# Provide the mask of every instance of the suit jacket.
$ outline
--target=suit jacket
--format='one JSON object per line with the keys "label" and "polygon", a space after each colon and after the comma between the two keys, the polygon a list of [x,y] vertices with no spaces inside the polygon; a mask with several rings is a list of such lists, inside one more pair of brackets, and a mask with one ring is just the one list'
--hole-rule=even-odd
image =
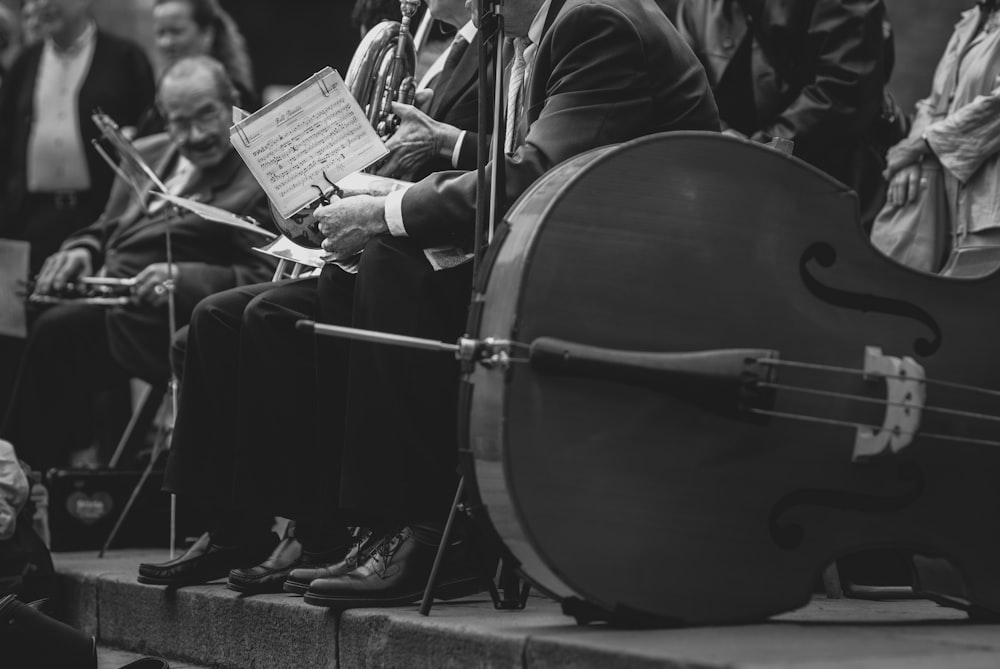
{"label": "suit jacket", "polygon": [[[179,266],[175,293],[178,312],[186,314],[205,296],[234,286],[265,281],[271,278],[274,266],[272,259],[251,249],[263,241],[262,237],[231,226],[205,221],[192,213],[182,212],[169,221],[174,262]],[[114,184],[105,212],[96,222],[64,241],[63,249],[84,248],[91,252],[95,271],[101,266],[108,277],[132,277],[150,264],[166,261],[165,239],[167,222],[164,216],[146,217],[128,185],[118,178]],[[248,215],[271,228],[266,196],[234,150],[221,163],[196,175],[181,195],[216,206],[239,215]],[[142,157],[161,177],[169,174],[180,154],[167,135],[159,134],[136,141],[136,147]]]}
{"label": "suit jacket", "polygon": [[[108,196],[114,174],[91,146],[91,140],[99,137],[99,132],[89,116],[98,107],[123,126],[134,126],[145,109],[152,104],[154,96],[154,79],[151,67],[142,49],[132,42],[98,30],[92,62],[78,93],[78,121],[85,151],[93,195],[101,202]],[[16,209],[26,190],[26,166],[28,143],[34,115],[34,96],[43,43],[38,43],[26,49],[13,64],[0,89],[0,182],[3,194],[0,199],[8,211]]]}
{"label": "suit jacket", "polygon": [[[744,0],[757,8],[757,30],[769,44],[765,49],[755,40],[752,52],[752,78],[758,123],[754,138],[783,137],[795,141],[795,154],[852,186],[853,157],[880,113],[883,87],[888,77],[888,62],[884,30],[885,10],[883,0]],[[749,30],[741,4],[732,0],[681,0],[676,25],[704,64],[714,88],[726,72],[735,53]],[[776,68],[769,58],[781,59],[782,65]]]}
{"label": "suit jacket", "polygon": [[446,81],[438,83],[427,111],[428,115],[435,119],[466,131],[459,155],[458,165],[453,167],[450,161],[442,159],[433,161],[421,176],[425,176],[434,172],[454,169],[469,170],[475,169],[477,165],[478,125],[478,74],[480,35],[478,30],[473,40],[467,45],[461,58]]}
{"label": "suit jacket", "polygon": [[[519,126],[526,131],[524,142],[512,156],[505,157],[506,205],[512,204],[533,182],[558,163],[587,150],[653,133],[675,130],[719,130],[718,112],[703,68],[658,6],[643,0],[570,0],[553,2],[524,89],[524,106]],[[473,239],[477,182],[476,172],[447,172],[434,174],[411,187],[402,199],[403,218],[408,234],[422,245],[459,244],[468,247]]]}

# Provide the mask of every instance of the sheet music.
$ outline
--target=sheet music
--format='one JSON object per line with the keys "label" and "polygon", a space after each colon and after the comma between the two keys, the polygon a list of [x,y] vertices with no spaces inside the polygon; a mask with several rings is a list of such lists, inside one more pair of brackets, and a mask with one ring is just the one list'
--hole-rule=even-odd
{"label": "sheet music", "polygon": [[286,237],[280,237],[261,247],[253,247],[254,250],[279,259],[289,260],[296,263],[319,269],[328,264],[334,264],[351,274],[357,273],[360,263],[360,254],[342,261],[334,261],[329,253],[321,249],[311,249],[295,244]]}
{"label": "sheet music", "polygon": [[254,247],[254,250],[280,259],[290,260],[296,263],[316,268],[322,268],[329,260],[330,254],[324,250],[307,248],[294,243],[286,237],[282,236],[261,247]]}
{"label": "sheet music", "polygon": [[327,67],[250,116],[234,124],[230,131],[230,140],[279,213],[286,218],[315,201],[319,193],[314,186],[319,186],[329,192],[327,181],[336,183],[351,173],[361,170],[388,154],[386,148],[337,72]]}
{"label": "sheet music", "polygon": [[21,294],[28,280],[30,260],[30,244],[25,241],[4,239],[0,238],[0,335],[18,338],[26,338],[27,332],[25,301]]}
{"label": "sheet music", "polygon": [[153,195],[195,214],[206,220],[236,227],[271,239],[276,238],[276,234],[226,210],[204,203],[167,193],[153,192]]}

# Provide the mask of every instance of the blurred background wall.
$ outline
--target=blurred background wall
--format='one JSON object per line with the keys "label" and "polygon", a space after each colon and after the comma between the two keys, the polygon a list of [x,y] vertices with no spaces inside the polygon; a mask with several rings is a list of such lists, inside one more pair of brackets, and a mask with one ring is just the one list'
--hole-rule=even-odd
{"label": "blurred background wall", "polygon": [[[239,23],[250,47],[259,87],[295,84],[328,63],[344,74],[359,38],[349,21],[352,0],[221,0],[223,4]],[[907,110],[928,91],[934,67],[961,12],[974,5],[974,0],[885,0],[896,31],[896,68],[890,87]],[[113,32],[131,37],[151,49],[150,8],[153,0],[95,0],[95,10],[101,25]],[[0,0],[16,9],[20,0]]]}

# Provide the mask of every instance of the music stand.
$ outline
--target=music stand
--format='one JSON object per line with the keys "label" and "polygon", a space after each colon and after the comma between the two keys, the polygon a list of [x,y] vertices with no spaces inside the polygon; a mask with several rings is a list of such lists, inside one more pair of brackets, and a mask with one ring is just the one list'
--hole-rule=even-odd
{"label": "music stand", "polygon": [[[91,141],[99,154],[130,188],[145,216],[150,216],[150,208],[147,203],[147,194],[160,198],[165,204],[160,215],[165,224],[165,240],[167,279],[161,284],[166,293],[168,309],[168,326],[171,336],[177,332],[174,267],[172,249],[172,222],[184,209],[208,221],[229,225],[259,234],[270,240],[278,236],[259,226],[253,221],[214,206],[170,194],[164,183],[142,158],[114,121],[98,110],[91,116],[103,136],[116,150],[121,159],[121,165],[114,162],[97,140]],[[168,385],[170,404],[169,425],[164,425],[154,443],[153,450],[149,460],[99,553],[102,558],[115,538],[161,454],[168,444],[177,410],[178,381],[175,370],[173,347],[168,343],[168,363],[170,370]],[[176,495],[172,493],[170,499],[170,524],[169,549],[170,559],[174,558],[176,539]],[[128,440],[121,439],[111,462],[116,464]],[[147,192],[143,188],[147,180],[152,187]],[[132,421],[126,430],[134,429],[136,421]],[[144,407],[143,412],[148,413],[149,409]]]}

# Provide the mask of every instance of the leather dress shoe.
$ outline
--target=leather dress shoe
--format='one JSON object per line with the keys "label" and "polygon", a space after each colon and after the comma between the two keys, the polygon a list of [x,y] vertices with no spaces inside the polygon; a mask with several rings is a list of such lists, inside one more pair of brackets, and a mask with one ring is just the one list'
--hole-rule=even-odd
{"label": "leather dress shoe", "polygon": [[312,552],[303,550],[301,543],[293,536],[286,536],[265,561],[256,566],[231,570],[229,574],[228,588],[247,594],[277,593],[282,591],[285,581],[294,568],[310,569],[342,560],[347,549],[347,545],[326,552]]}
{"label": "leather dress shoe", "polygon": [[291,569],[300,563],[302,556],[302,545],[294,536],[286,535],[264,561],[254,566],[233,569],[229,571],[227,588],[247,594],[255,594],[271,592],[280,592],[284,581]]}
{"label": "leather dress shoe", "polygon": [[319,578],[331,578],[348,573],[367,561],[374,549],[386,535],[367,531],[358,538],[344,557],[329,562],[310,565],[304,565],[291,571],[285,581],[283,588],[285,592],[303,595],[307,592],[311,583]]}
{"label": "leather dress shoe", "polygon": [[226,577],[231,569],[235,567],[257,564],[272,551],[278,540],[277,534],[272,533],[250,544],[233,546],[220,546],[212,543],[210,534],[205,533],[187,550],[179,557],[163,563],[154,564],[144,563],[139,566],[138,582],[146,584],[177,587],[204,583]]}
{"label": "leather dress shoe", "polygon": [[[420,542],[415,538],[411,529],[407,527],[387,537],[376,546],[368,560],[356,569],[338,577],[318,579],[311,584],[303,599],[310,604],[341,609],[349,608],[405,605],[419,601],[423,595],[437,551],[437,546]],[[485,580],[470,557],[467,542],[459,541],[451,544],[446,551],[438,573],[434,596],[441,599],[454,599],[480,592],[486,588]]]}

